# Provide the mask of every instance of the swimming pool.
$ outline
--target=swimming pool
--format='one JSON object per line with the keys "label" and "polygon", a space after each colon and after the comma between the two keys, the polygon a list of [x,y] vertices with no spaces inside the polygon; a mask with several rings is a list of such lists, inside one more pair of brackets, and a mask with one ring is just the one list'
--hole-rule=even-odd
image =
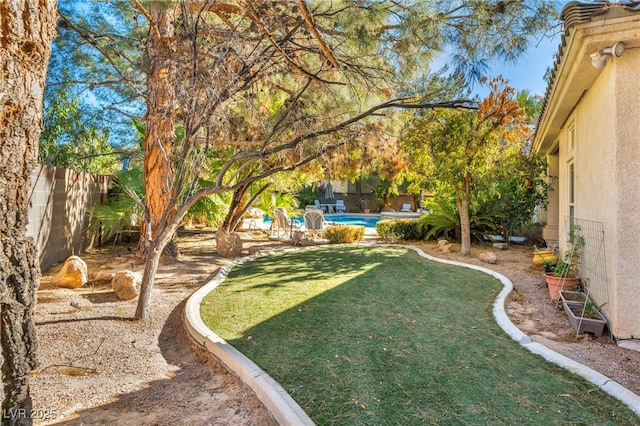
{"label": "swimming pool", "polygon": [[[325,217],[326,222],[331,223],[347,225],[355,225],[364,226],[367,228],[376,228],[377,222],[383,219],[416,218],[420,217],[421,213],[397,213],[371,214],[326,214]],[[293,218],[295,224],[300,225],[304,225],[304,220],[302,216],[297,216]],[[264,224],[268,227],[271,223],[273,219],[265,217]]]}
{"label": "swimming pool", "polygon": [[[364,226],[368,228],[375,228],[378,221],[382,220],[382,216],[378,214],[325,214],[325,221],[329,223],[348,225],[357,225]],[[305,224],[302,216],[296,216],[292,218],[294,222],[299,225]],[[264,217],[264,223],[267,227],[271,224],[272,218]]]}
{"label": "swimming pool", "polygon": [[382,216],[377,214],[329,214],[324,216],[327,222],[331,222],[346,225],[355,225],[364,226],[368,228],[375,228],[378,221],[382,220]]}

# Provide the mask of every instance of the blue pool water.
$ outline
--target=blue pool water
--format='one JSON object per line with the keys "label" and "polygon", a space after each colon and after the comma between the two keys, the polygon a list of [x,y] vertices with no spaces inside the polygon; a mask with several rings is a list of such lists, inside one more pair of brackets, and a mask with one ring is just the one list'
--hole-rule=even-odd
{"label": "blue pool water", "polygon": [[[421,216],[421,213],[404,213],[394,212],[396,213],[372,214],[325,214],[325,222],[346,225],[359,225],[375,229],[377,222],[383,219],[417,218]],[[302,216],[297,216],[292,218],[296,225],[304,225],[304,220]],[[271,225],[272,219],[265,216],[263,223],[267,227]]]}
{"label": "blue pool water", "polygon": [[[357,225],[364,226],[368,228],[375,228],[378,221],[381,220],[381,215],[371,214],[329,214],[325,216],[325,220],[330,223],[335,223],[347,225]],[[297,216],[292,218],[296,224],[300,225],[304,224],[304,220],[302,216]],[[271,224],[272,220],[273,219],[265,217],[264,222],[267,226]]]}
{"label": "blue pool water", "polygon": [[332,222],[347,225],[355,225],[364,226],[370,228],[375,228],[377,223],[377,222],[381,220],[381,215],[363,214],[335,214],[333,215],[326,215],[324,219],[328,222]]}

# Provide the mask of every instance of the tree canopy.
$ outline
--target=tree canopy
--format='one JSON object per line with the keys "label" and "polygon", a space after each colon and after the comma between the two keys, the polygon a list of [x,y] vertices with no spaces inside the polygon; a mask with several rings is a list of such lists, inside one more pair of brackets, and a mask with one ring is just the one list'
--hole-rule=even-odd
{"label": "tree canopy", "polygon": [[[382,138],[380,120],[401,108],[474,108],[476,104],[464,96],[466,84],[483,74],[490,59],[511,60],[524,50],[529,39],[548,27],[554,11],[553,2],[455,1],[451,2],[413,1],[263,1],[240,0],[224,2],[202,1],[147,2],[132,0],[85,6],[82,14],[65,11],[60,26],[75,33],[74,38],[84,49],[94,49],[85,59],[101,55],[102,69],[93,71],[105,84],[92,88],[120,88],[103,95],[121,99],[123,105],[136,98],[145,100],[144,180],[145,198],[139,201],[145,210],[144,252],[154,259],[167,243],[189,208],[203,196],[246,188],[278,173],[294,170],[355,141]],[[226,158],[208,187],[199,186],[205,158],[219,146],[234,146],[233,153]],[[147,266],[137,317],[144,316],[155,269],[152,262]],[[103,16],[99,24],[89,27],[85,16],[99,13],[102,6],[114,11],[114,18]],[[444,70],[434,64],[446,52]],[[91,68],[72,56],[70,63]],[[83,71],[80,84],[93,73]]]}
{"label": "tree canopy", "polygon": [[471,241],[469,207],[473,197],[482,185],[489,186],[495,184],[496,170],[500,168],[507,168],[504,162],[509,154],[520,153],[531,131],[530,127],[523,123],[525,115],[516,98],[514,89],[508,86],[508,82],[501,78],[496,78],[489,83],[491,90],[490,94],[480,103],[477,111],[441,110],[432,110],[415,120],[405,133],[403,145],[413,160],[415,182],[423,181],[427,185],[440,185],[448,188],[455,198],[460,220],[462,244],[461,252],[465,255],[470,254]]}

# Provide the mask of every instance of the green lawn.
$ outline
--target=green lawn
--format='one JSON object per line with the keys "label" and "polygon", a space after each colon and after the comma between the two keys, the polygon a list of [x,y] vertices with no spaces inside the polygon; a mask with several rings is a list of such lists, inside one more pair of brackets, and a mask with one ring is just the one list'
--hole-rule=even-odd
{"label": "green lawn", "polygon": [[491,313],[492,304],[501,288],[499,281],[479,272],[431,262],[404,248],[341,246],[273,255],[237,266],[220,286],[204,299],[201,316],[209,327],[255,362],[282,385],[317,424],[381,425],[438,424],[622,425],[638,423],[639,419],[625,406],[590,383],[532,354],[510,339],[496,324]]}

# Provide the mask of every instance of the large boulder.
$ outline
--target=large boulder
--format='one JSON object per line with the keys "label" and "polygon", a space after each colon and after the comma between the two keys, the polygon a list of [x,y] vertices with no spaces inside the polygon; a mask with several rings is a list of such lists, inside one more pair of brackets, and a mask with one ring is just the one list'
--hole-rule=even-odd
{"label": "large boulder", "polygon": [[490,264],[495,264],[497,260],[496,254],[492,252],[484,252],[479,254],[479,258],[482,262]]}
{"label": "large boulder", "polygon": [[52,279],[53,284],[59,287],[75,289],[84,285],[88,280],[87,265],[79,256],[70,256],[65,262],[62,268]]}
{"label": "large boulder", "polygon": [[243,246],[243,242],[240,236],[236,232],[228,233],[222,229],[218,229],[216,233],[216,240],[217,252],[220,256],[228,258],[232,258],[240,256],[242,252]]}
{"label": "large boulder", "polygon": [[444,239],[440,239],[437,243],[440,250],[444,253],[450,253],[452,249],[452,245],[448,240]]}
{"label": "large boulder", "polygon": [[142,280],[142,275],[139,273],[133,272],[129,270],[123,270],[115,273],[112,279],[111,286],[117,297],[122,300],[130,300],[136,298],[138,295],[139,288]]}

